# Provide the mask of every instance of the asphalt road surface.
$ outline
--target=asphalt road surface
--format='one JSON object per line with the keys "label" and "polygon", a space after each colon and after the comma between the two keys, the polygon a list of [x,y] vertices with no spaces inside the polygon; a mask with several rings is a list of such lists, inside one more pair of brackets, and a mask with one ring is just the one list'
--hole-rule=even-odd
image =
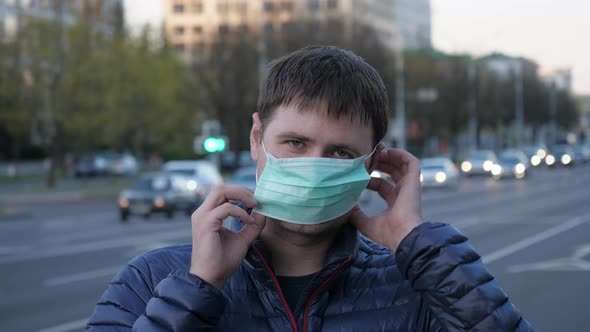
{"label": "asphalt road surface", "polygon": [[[465,179],[457,191],[425,191],[423,201],[425,219],[452,223],[467,235],[482,258],[514,303],[538,331],[590,331],[590,316],[588,312],[590,299],[590,164],[571,168],[541,169],[524,181],[475,178]],[[104,203],[79,203],[63,205],[30,206],[32,218],[0,222],[0,331],[81,331],[110,278],[130,259],[155,248],[190,241],[190,224],[188,218],[180,215],[170,221],[160,216],[146,221],[137,217],[128,224],[119,224],[115,205]],[[383,207],[383,202],[375,198],[365,207],[371,214]]]}

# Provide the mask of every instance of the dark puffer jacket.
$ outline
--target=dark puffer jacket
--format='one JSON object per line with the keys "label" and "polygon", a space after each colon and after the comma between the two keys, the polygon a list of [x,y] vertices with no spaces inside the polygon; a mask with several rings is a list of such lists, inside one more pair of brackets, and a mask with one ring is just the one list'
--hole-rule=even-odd
{"label": "dark puffer jacket", "polygon": [[438,223],[424,223],[412,231],[401,243],[395,256],[385,248],[363,237],[350,225],[343,228],[336,243],[330,251],[324,269],[317,274],[306,289],[294,311],[289,310],[269,263],[270,255],[259,240],[254,243],[238,271],[227,282],[221,291],[187,271],[190,263],[191,245],[183,245],[160,249],[134,259],[114,278],[98,303],[87,327],[90,331],[278,331],[532,331],[531,327],[509,300],[483,265],[478,254],[469,245],[466,237],[450,225]]}

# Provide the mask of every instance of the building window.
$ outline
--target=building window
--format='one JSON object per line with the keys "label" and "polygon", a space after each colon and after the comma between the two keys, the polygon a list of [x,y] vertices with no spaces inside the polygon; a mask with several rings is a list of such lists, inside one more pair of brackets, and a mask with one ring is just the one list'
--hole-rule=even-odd
{"label": "building window", "polygon": [[236,11],[243,14],[247,12],[248,8],[247,4],[246,2],[236,3]]}
{"label": "building window", "polygon": [[218,2],[217,8],[218,12],[223,14],[228,13],[229,9],[229,4],[226,2],[220,2],[219,4]]}
{"label": "building window", "polygon": [[178,36],[183,35],[184,35],[185,29],[184,27],[178,26],[174,28],[174,34]]}
{"label": "building window", "polygon": [[287,21],[287,22],[282,23],[282,31],[288,33],[293,32],[295,29],[295,23],[291,21]]}
{"label": "building window", "polygon": [[220,25],[218,29],[220,35],[224,35],[228,33],[229,33],[229,26],[224,24],[222,25]]}
{"label": "building window", "polygon": [[203,5],[201,1],[193,1],[191,5],[191,11],[194,13],[202,13],[203,11]]}
{"label": "building window", "polygon": [[263,34],[266,36],[270,36],[274,32],[274,28],[272,24],[273,23],[265,23],[263,29]]}
{"label": "building window", "polygon": [[309,0],[308,2],[308,6],[310,11],[317,11],[319,8],[319,0]]}
{"label": "building window", "polygon": [[285,1],[281,3],[281,6],[282,10],[286,11],[291,12],[294,10],[294,6],[293,2],[289,1]]}
{"label": "building window", "polygon": [[194,34],[202,34],[203,31],[203,27],[201,26],[194,26],[193,29]]}
{"label": "building window", "polygon": [[274,10],[274,4],[272,2],[268,1],[267,0],[264,4],[264,11],[267,12],[273,12]]}
{"label": "building window", "polygon": [[237,29],[238,31],[239,32],[244,34],[248,32],[249,29],[247,25],[246,24],[243,24],[239,25]]}
{"label": "building window", "polygon": [[338,8],[338,0],[328,0],[327,3],[328,10],[329,9],[334,9]]}
{"label": "building window", "polygon": [[184,13],[185,9],[185,6],[182,4],[175,4],[173,8],[174,13],[181,14],[179,13]]}

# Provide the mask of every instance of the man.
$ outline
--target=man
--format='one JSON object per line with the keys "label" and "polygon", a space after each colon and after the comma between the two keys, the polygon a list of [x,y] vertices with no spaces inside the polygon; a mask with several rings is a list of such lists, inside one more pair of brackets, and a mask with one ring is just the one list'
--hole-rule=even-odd
{"label": "man", "polygon": [[[261,92],[250,135],[251,155],[257,162],[257,187],[255,193],[245,188],[227,185],[216,188],[192,216],[192,244],[159,249],[134,259],[113,280],[99,302],[88,324],[88,330],[181,331],[209,330],[225,331],[528,331],[532,329],[498,286],[464,236],[451,226],[439,223],[422,223],[418,160],[406,152],[387,148],[380,142],[387,128],[388,103],[384,85],[376,71],[355,54],[332,47],[308,47],[271,62],[267,80]],[[365,215],[357,204],[361,191],[366,187],[377,192],[388,204],[384,211],[372,217]],[[394,182],[368,176],[374,169],[389,174]],[[231,230],[223,227],[223,220],[230,216],[237,218]]]}

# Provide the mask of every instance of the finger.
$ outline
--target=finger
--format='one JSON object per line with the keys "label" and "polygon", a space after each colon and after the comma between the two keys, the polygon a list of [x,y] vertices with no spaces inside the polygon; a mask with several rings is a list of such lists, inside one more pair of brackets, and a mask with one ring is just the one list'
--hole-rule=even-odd
{"label": "finger", "polygon": [[253,213],[252,216],[255,221],[247,224],[239,231],[237,235],[243,242],[248,247],[259,235],[264,228],[266,223],[266,217],[256,213]]}
{"label": "finger", "polygon": [[381,152],[376,167],[379,170],[391,175],[393,177],[395,176],[394,172],[398,171],[402,177],[407,174],[419,174],[420,170],[420,164],[418,159],[409,153],[405,151],[397,149],[386,149]]}
{"label": "finger", "polygon": [[245,204],[248,208],[252,208],[256,206],[256,202],[253,197],[253,192],[247,188],[239,186],[231,185],[222,185],[220,186],[216,186],[207,197],[203,203],[202,208],[206,211],[210,211],[216,208],[222,204],[231,200],[239,201]]}
{"label": "finger", "polygon": [[201,213],[195,213],[192,218],[193,226],[198,228],[202,230],[211,228],[217,230],[222,224],[224,219],[230,216],[238,218],[245,223],[253,222],[253,218],[245,210],[238,206],[230,203],[225,203],[210,211],[206,212],[205,214]]}
{"label": "finger", "polygon": [[386,201],[389,207],[394,203],[397,198],[399,191],[396,186],[395,186],[390,182],[382,178],[372,178],[368,184],[367,189],[374,191],[378,193],[380,197]]}

